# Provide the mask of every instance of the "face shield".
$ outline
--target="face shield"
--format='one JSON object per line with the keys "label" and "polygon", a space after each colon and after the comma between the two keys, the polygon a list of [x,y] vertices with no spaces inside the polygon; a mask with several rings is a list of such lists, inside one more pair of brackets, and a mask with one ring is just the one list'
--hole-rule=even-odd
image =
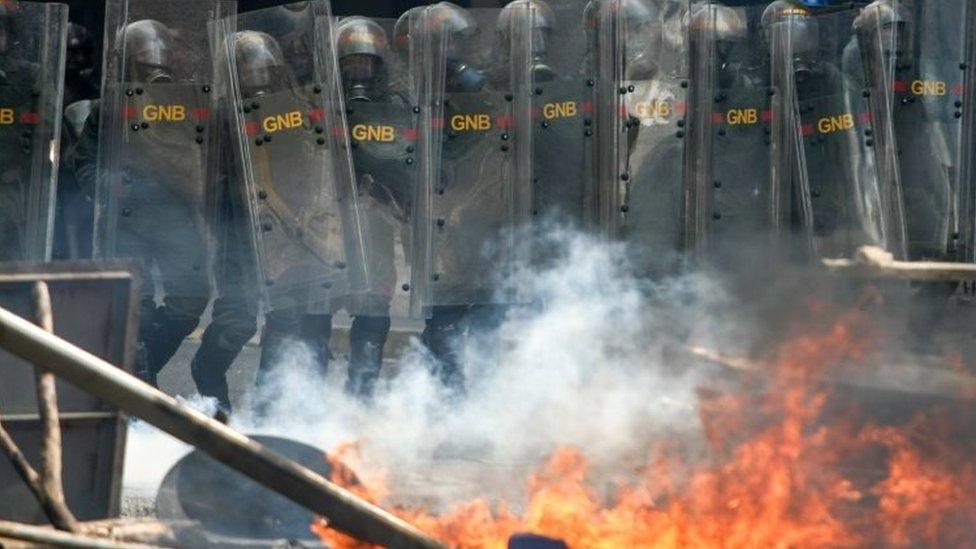
{"label": "face shield", "polygon": [[795,7],[783,2],[769,6],[763,22],[766,39],[773,55],[780,57],[776,62],[780,63],[787,62],[796,81],[803,82],[811,77],[816,67],[819,56],[819,27],[816,21],[805,9]]}
{"label": "face shield", "polygon": [[235,53],[238,78],[242,94],[246,97],[256,97],[288,85],[289,81],[281,50],[276,41],[270,36],[264,33],[253,31],[245,31],[238,33],[235,43]]}
{"label": "face shield", "polygon": [[870,51],[880,52],[886,60],[891,60],[897,70],[910,68],[913,56],[913,43],[911,35],[911,26],[907,18],[900,10],[898,5],[894,5],[888,0],[880,0],[865,7],[854,23],[855,29],[862,47]]}
{"label": "face shield", "polygon": [[141,20],[128,25],[124,31],[125,35],[124,45],[126,49],[129,71],[129,81],[148,84],[165,84],[174,82],[173,65],[173,44],[174,40],[170,31],[162,23],[152,20]]}

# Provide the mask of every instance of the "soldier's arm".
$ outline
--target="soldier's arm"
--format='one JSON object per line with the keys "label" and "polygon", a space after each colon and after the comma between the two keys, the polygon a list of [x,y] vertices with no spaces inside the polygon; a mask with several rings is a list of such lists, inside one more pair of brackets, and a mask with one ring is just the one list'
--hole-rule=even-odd
{"label": "soldier's arm", "polygon": [[75,173],[79,186],[90,197],[94,197],[96,184],[98,156],[98,141],[100,104],[96,101],[85,123],[83,131],[69,153],[69,161]]}

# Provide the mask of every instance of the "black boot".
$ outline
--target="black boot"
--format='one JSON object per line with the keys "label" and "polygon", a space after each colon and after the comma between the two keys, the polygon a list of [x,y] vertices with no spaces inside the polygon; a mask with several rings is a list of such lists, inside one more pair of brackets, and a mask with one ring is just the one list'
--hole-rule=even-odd
{"label": "black boot", "polygon": [[422,340],[432,356],[431,373],[449,390],[459,395],[464,393],[465,378],[458,353],[464,331],[462,325],[467,307],[434,307],[431,318],[427,320]]}
{"label": "black boot", "polygon": [[346,393],[365,401],[370,400],[375,392],[375,386],[382,368],[383,354],[391,323],[390,317],[366,316],[356,316],[353,321],[349,337],[350,348],[348,377],[345,386]]}
{"label": "black boot", "polygon": [[229,414],[231,410],[226,374],[244,346],[256,332],[256,309],[242,298],[219,298],[214,303],[212,321],[203,334],[201,345],[191,362],[191,373],[200,394],[217,399],[222,410]]}

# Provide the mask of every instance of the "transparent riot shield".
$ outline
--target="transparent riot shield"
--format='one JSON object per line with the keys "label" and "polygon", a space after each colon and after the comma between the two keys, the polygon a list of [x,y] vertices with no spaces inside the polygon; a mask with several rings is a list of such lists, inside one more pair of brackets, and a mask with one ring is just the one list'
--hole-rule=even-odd
{"label": "transparent riot shield", "polygon": [[969,254],[971,234],[972,196],[970,176],[962,177],[965,157],[971,153],[963,149],[966,135],[964,120],[965,80],[968,74],[967,32],[972,33],[973,4],[967,1],[911,2],[896,0],[878,0],[863,8],[853,24],[871,112],[877,128],[875,156],[880,176],[884,244],[896,256],[909,259],[962,259]]}
{"label": "transparent riot shield", "polygon": [[603,113],[606,129],[601,132],[606,168],[601,170],[602,217],[610,236],[625,241],[635,269],[642,274],[658,274],[676,269],[684,244],[686,116],[689,87],[688,2],[679,0],[611,0],[602,4],[598,24]]}
{"label": "transparent riot shield", "polygon": [[424,134],[429,140],[432,170],[426,200],[429,225],[430,273],[429,301],[430,306],[511,303],[525,298],[511,276],[515,268],[527,260],[523,239],[517,238],[516,230],[524,227],[530,217],[529,140],[523,137],[529,130],[531,107],[529,91],[523,88],[529,61],[517,44],[526,44],[524,18],[502,19],[499,10],[464,10],[445,1],[425,9],[410,42],[421,37],[428,67],[424,85],[428,120]]}
{"label": "transparent riot shield", "polygon": [[229,68],[236,161],[240,182],[244,186],[251,244],[257,261],[256,270],[268,309],[334,307],[330,302],[368,279],[362,259],[361,222],[357,215],[351,163],[336,70],[329,5],[323,1],[305,1],[247,13],[238,16],[235,28],[222,41]]}
{"label": "transparent riot shield", "polygon": [[[561,226],[579,229],[592,225],[594,217],[596,167],[594,160],[596,140],[594,118],[596,79],[594,60],[589,49],[589,41],[581,39],[592,17],[587,10],[587,0],[516,0],[504,8],[502,17],[505,25],[529,25],[525,35],[530,43],[514,45],[525,51],[530,60],[528,88],[532,94],[532,128],[528,135],[532,142],[532,213],[536,226],[543,230]],[[539,260],[549,252],[544,234],[534,254]]]}
{"label": "transparent riot shield", "polygon": [[698,263],[722,265],[738,261],[754,263],[756,255],[743,252],[762,249],[768,255],[772,228],[780,221],[771,216],[770,160],[772,112],[769,73],[758,24],[763,8],[729,8],[715,1],[697,5],[692,9],[690,36],[693,79],[690,102],[691,139],[686,172],[689,194],[686,204],[686,245],[693,251]]}
{"label": "transparent riot shield", "polygon": [[797,235],[797,257],[812,259],[850,255],[862,244],[874,242],[878,233],[874,223],[878,206],[877,177],[870,151],[874,144],[874,127],[863,89],[863,75],[850,70],[851,24],[856,14],[852,9],[818,14],[785,2],[774,2],[764,11],[762,23],[770,54],[773,86],[773,190],[783,199],[777,203],[784,220],[788,218]]}
{"label": "transparent riot shield", "polygon": [[[111,0],[106,4],[105,61],[98,138],[99,142],[96,211],[95,253],[99,257],[133,257],[142,260],[147,281],[158,279],[166,296],[209,298],[209,234],[207,222],[208,194],[216,176],[218,142],[214,119],[216,109],[215,64],[216,45],[210,38],[210,28],[223,17],[234,13],[234,2],[181,0],[163,3],[152,0]],[[159,288],[147,282],[142,291],[151,297]]]}
{"label": "transparent riot shield", "polygon": [[[394,46],[395,20],[348,17],[338,21],[334,29],[334,38],[356,179],[356,188],[365,242],[365,259],[370,277],[366,285],[343,300],[344,308],[352,315],[387,316],[398,318],[419,318],[424,315],[424,293],[426,270],[424,241],[417,233],[417,205],[424,195],[420,187],[428,156],[419,137],[420,103],[419,77],[423,68],[423,57],[410,51],[409,41]],[[407,16],[401,23],[400,33],[408,32],[412,16]]]}
{"label": "transparent riot shield", "polygon": [[0,4],[0,124],[0,231],[4,236],[0,246],[0,261],[49,259],[54,218],[54,202],[59,152],[62,91],[67,20],[67,5],[28,2]]}

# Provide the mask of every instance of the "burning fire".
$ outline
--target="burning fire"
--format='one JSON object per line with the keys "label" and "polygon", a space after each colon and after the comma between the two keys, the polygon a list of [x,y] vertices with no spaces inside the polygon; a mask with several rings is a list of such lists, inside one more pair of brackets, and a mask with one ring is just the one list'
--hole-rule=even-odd
{"label": "burning fire", "polygon": [[[566,447],[555,452],[527,481],[528,499],[523,511],[481,500],[461,504],[439,516],[420,509],[393,509],[396,514],[454,548],[505,548],[513,534],[533,533],[561,539],[574,548],[675,547],[912,547],[919,546],[976,547],[976,478],[967,431],[973,423],[973,387],[960,387],[959,398],[902,406],[910,411],[881,411],[850,389],[823,381],[843,368],[867,368],[877,362],[882,345],[863,314],[855,312],[788,340],[767,357],[762,375],[740,375],[731,389],[700,389],[700,415],[708,451],[693,458],[669,444],[655,444],[649,458],[607,497],[593,487],[585,451]],[[377,503],[389,494],[381,475],[371,474],[353,445],[345,447],[330,457],[335,469],[334,480]],[[369,547],[316,523],[314,527],[328,545],[339,548]],[[826,311],[813,309],[813,315],[829,316]],[[957,356],[953,368],[964,368]]]}

